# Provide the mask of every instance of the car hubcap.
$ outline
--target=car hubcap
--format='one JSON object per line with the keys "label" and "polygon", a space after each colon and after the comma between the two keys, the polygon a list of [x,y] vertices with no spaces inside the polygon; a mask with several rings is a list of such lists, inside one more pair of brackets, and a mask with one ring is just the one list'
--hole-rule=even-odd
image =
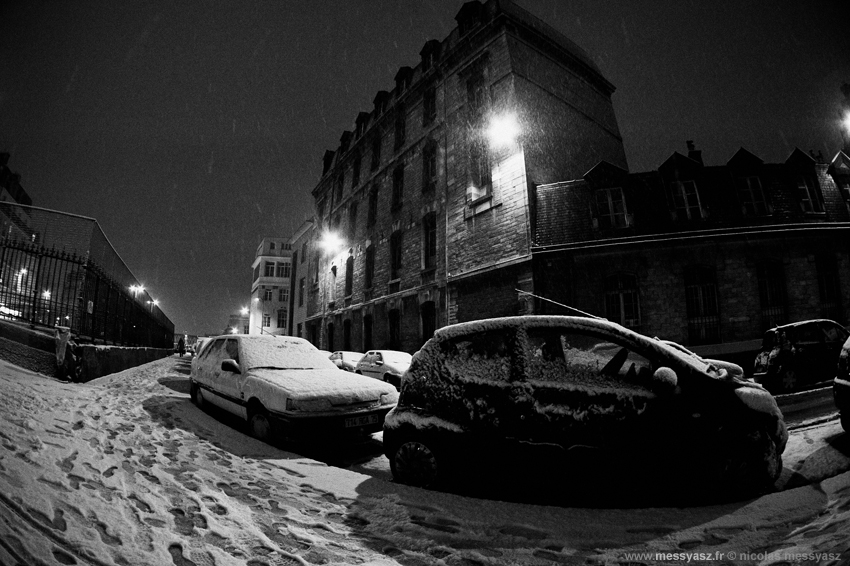
{"label": "car hubcap", "polygon": [[411,441],[400,446],[395,455],[395,470],[402,482],[413,485],[426,486],[434,482],[438,473],[437,461],[433,452],[426,446],[419,442]]}

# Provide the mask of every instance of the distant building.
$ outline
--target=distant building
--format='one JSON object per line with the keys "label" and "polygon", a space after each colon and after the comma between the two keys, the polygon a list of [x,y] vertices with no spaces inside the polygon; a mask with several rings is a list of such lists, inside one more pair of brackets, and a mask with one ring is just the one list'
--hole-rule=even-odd
{"label": "distant building", "polygon": [[27,206],[32,206],[32,200],[20,183],[20,175],[11,171],[8,166],[8,162],[10,157],[10,153],[0,152],[0,202],[10,202]]}
{"label": "distant building", "polygon": [[292,277],[292,247],[287,238],[264,238],[258,246],[252,268],[253,272],[251,298],[249,308],[249,334],[290,334],[289,318]]}
{"label": "distant building", "polygon": [[232,313],[229,317],[227,325],[222,334],[249,334],[250,326],[250,321],[248,309],[246,308],[238,313]]}
{"label": "distant building", "polygon": [[638,331],[692,346],[701,354],[724,358],[742,352],[746,370],[752,367],[751,351],[759,348],[763,331],[777,324],[815,318],[829,318],[845,324],[850,320],[850,159],[841,151],[829,165],[820,157],[795,150],[784,163],[769,164],[742,148],[725,165],[705,166],[700,152],[688,141],[688,156],[675,152],[655,171],[632,174],[603,160],[579,179],[536,187],[533,253],[535,293],[549,300],[536,300],[534,310],[539,313],[570,314],[563,304],[612,320]]}
{"label": "distant building", "polygon": [[465,2],[455,17],[458,26],[443,41],[429,40],[423,45],[417,65],[398,69],[393,90],[377,92],[371,111],[358,113],[352,130],[343,132],[337,150],[325,152],[321,179],[313,191],[317,222],[307,281],[306,337],[320,348],[364,350],[381,347],[415,351],[439,326],[477,318],[533,312],[524,292],[533,291],[532,247],[533,187],[581,176],[601,159],[625,171],[626,159],[611,99],[614,88],[582,49],[538,18],[507,0]]}

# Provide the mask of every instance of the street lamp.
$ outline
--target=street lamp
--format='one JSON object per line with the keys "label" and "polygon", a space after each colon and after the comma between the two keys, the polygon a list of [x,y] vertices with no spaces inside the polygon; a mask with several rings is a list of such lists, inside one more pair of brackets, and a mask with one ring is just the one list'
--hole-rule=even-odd
{"label": "street lamp", "polygon": [[150,300],[145,302],[151,305],[151,312],[153,312],[153,308],[158,305],[158,300]]}
{"label": "street lamp", "polygon": [[323,235],[320,244],[325,251],[331,254],[333,254],[344,246],[344,241],[334,232],[326,231]]}
{"label": "street lamp", "polygon": [[507,147],[514,143],[520,132],[520,128],[515,115],[511,113],[507,113],[491,117],[486,132],[491,145],[496,148],[500,148]]}

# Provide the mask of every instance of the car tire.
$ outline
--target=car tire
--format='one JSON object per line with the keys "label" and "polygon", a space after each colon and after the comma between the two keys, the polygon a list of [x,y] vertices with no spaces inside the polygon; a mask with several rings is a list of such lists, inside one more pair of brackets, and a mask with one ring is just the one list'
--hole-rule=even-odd
{"label": "car tire", "polygon": [[442,468],[442,462],[435,450],[421,439],[411,439],[402,442],[396,449],[390,459],[390,466],[393,477],[397,482],[412,486],[428,488],[437,485],[445,472]]}
{"label": "car tire", "polygon": [[249,434],[253,437],[264,442],[268,442],[271,438],[271,423],[267,411],[259,402],[249,406],[248,413],[248,417],[247,421]]}
{"label": "car tire", "polygon": [[193,381],[190,386],[190,391],[191,401],[200,409],[204,409],[206,404],[205,400],[202,395],[201,388]]}
{"label": "car tire", "polygon": [[400,389],[400,378],[392,374],[384,374],[383,381],[392,385],[398,389]]}
{"label": "car tire", "polygon": [[782,473],[782,462],[781,455],[773,439],[763,430],[756,430],[733,439],[726,437],[724,454],[715,465],[714,478],[718,486],[724,493],[736,496],[750,496],[762,493],[770,489]]}

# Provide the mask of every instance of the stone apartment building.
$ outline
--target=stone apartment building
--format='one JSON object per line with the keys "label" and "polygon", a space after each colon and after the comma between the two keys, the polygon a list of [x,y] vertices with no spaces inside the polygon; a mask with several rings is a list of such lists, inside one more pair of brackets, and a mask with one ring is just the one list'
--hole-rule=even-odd
{"label": "stone apartment building", "polygon": [[850,320],[850,157],[840,151],[830,163],[797,149],[782,163],[768,163],[742,148],[722,166],[704,166],[701,153],[688,141],[688,155],[675,152],[654,171],[633,174],[603,160],[579,179],[536,187],[533,252],[535,292],[554,302],[538,300],[533,308],[537,313],[569,314],[556,302],[613,320],[643,333],[684,343],[703,355],[733,359],[750,369],[764,330],[780,323],[826,317],[845,324]]}
{"label": "stone apartment building", "polygon": [[310,247],[314,238],[314,222],[306,219],[292,235],[288,242],[292,251],[292,268],[291,277],[292,285],[290,297],[291,311],[289,334],[294,336],[305,337],[305,322],[307,318],[307,307],[308,303],[307,296],[308,287]]}
{"label": "stone apartment building", "polygon": [[252,268],[253,273],[251,295],[249,310],[248,334],[278,334],[287,335],[291,334],[290,325],[291,299],[292,247],[287,238],[279,238],[269,237],[262,240],[257,249]]}
{"label": "stone apartment building", "polygon": [[358,113],[352,130],[343,132],[337,149],[324,154],[322,178],[312,192],[316,205],[316,228],[309,259],[305,337],[324,350],[386,348],[414,351],[440,326],[483,317],[533,312],[523,292],[533,290],[532,229],[534,186],[580,177],[602,159],[625,171],[626,159],[611,100],[614,89],[583,50],[547,24],[508,0],[464,3],[455,17],[458,26],[444,39],[426,41],[414,66],[403,66],[396,72],[394,89],[376,93],[371,110]]}

